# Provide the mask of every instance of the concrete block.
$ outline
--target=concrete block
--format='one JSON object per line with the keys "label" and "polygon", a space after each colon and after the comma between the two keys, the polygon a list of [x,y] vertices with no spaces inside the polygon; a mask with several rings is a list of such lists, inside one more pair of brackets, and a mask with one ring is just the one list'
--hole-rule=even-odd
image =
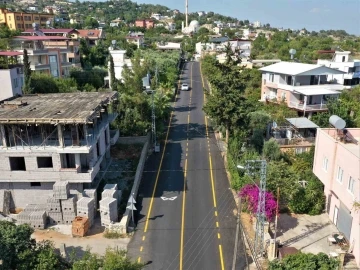
{"label": "concrete block", "polygon": [[53,188],[54,198],[59,199],[68,199],[68,198],[70,194],[70,186],[68,181],[57,181],[53,186]]}
{"label": "concrete block", "polygon": [[44,229],[46,225],[46,222],[47,216],[45,211],[35,211],[30,214],[30,223],[33,228],[40,229]]}
{"label": "concrete block", "polygon": [[60,212],[61,210],[60,200],[55,198],[56,197],[50,196],[47,199],[47,211],[50,212]]}
{"label": "concrete block", "polygon": [[30,214],[32,213],[23,211],[22,212],[18,214],[16,218],[18,222],[19,223],[21,224],[30,223]]}
{"label": "concrete block", "polygon": [[113,190],[118,190],[118,188],[117,184],[107,184],[104,186],[104,190],[108,189]]}
{"label": "concrete block", "polygon": [[50,225],[63,224],[63,217],[61,212],[48,212],[48,217],[49,223]]}
{"label": "concrete block", "polygon": [[76,215],[74,212],[63,212],[63,220],[64,224],[72,224],[72,221],[75,219]]}
{"label": "concrete block", "polygon": [[66,212],[71,212],[76,214],[76,200],[75,196],[70,196],[69,198],[65,200],[61,200],[61,209],[63,213]]}

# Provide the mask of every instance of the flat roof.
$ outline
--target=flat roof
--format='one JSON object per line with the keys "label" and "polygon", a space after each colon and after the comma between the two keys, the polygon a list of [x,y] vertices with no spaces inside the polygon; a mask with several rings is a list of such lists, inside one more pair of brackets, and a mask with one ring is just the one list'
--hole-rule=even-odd
{"label": "flat roof", "polygon": [[23,52],[11,51],[0,51],[0,56],[18,56],[23,54]]}
{"label": "flat roof", "polygon": [[57,40],[69,40],[71,39],[66,37],[60,36],[16,36],[11,39],[16,40],[21,40],[38,41]]}
{"label": "flat roof", "polygon": [[299,117],[297,118],[286,118],[286,119],[289,123],[295,127],[300,129],[303,128],[318,128],[320,127],[313,122],[307,118],[305,117]]}
{"label": "flat roof", "polygon": [[[64,28],[66,29],[61,28],[61,29],[60,28],[56,29],[40,29],[38,30],[44,33],[64,33],[77,32],[77,30],[73,29],[69,28],[71,29]],[[22,32],[23,33],[32,33],[36,31],[33,29],[28,29]]]}
{"label": "flat roof", "polygon": [[326,67],[322,65],[308,64],[293,62],[287,62],[283,61],[285,62],[281,62],[270,65],[259,69],[261,71],[280,74],[293,75],[293,76],[298,75],[318,75],[339,74],[345,74],[345,72],[327,67]]}
{"label": "flat roof", "polygon": [[16,98],[12,100],[3,102],[0,107],[0,123],[6,124],[27,123],[47,123],[51,124],[60,123],[90,123],[97,113],[103,106],[108,104],[112,101],[117,99],[118,93],[115,91],[109,91],[107,92],[82,92],[66,93],[46,94],[28,95]]}
{"label": "flat roof", "polygon": [[314,88],[306,89],[296,89],[295,92],[299,93],[306,96],[311,95],[329,95],[340,94],[340,92],[334,90],[328,89],[327,90],[325,85],[324,88],[320,89],[312,89]]}

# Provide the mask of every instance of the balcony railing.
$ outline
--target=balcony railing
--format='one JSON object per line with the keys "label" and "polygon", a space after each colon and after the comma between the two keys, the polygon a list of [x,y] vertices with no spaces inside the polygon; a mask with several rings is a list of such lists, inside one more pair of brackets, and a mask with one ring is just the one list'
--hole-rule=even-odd
{"label": "balcony railing", "polygon": [[286,138],[281,138],[275,139],[279,145],[311,145],[315,143],[315,137],[309,137],[305,138],[299,137],[301,138],[294,138],[290,139]]}
{"label": "balcony railing", "polygon": [[288,101],[288,107],[293,108],[304,111],[316,111],[327,110],[328,108],[326,104],[304,104],[298,101],[299,102],[294,102],[290,101],[289,103]]}

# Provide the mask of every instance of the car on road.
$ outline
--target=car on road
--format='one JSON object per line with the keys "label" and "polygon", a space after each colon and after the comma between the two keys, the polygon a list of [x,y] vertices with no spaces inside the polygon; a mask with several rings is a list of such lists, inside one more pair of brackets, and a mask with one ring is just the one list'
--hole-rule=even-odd
{"label": "car on road", "polygon": [[188,91],[189,89],[189,85],[187,83],[183,83],[181,86],[181,90],[184,91]]}

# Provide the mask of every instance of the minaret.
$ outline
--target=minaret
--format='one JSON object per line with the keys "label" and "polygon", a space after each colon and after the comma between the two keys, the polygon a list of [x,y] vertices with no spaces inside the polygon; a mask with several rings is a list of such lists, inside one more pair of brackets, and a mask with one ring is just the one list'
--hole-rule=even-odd
{"label": "minaret", "polygon": [[186,22],[186,27],[188,27],[188,0],[185,0],[185,8]]}

